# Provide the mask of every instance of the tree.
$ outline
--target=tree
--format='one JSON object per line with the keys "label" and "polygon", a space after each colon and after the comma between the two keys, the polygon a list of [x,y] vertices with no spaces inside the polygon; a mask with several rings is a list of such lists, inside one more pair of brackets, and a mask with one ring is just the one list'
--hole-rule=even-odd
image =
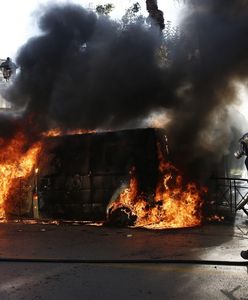
{"label": "tree", "polygon": [[144,17],[140,14],[138,15],[139,11],[140,13],[141,8],[140,4],[137,2],[132,5],[132,6],[127,9],[124,15],[121,20],[124,27],[128,25],[129,24],[139,21],[143,21],[144,19]]}
{"label": "tree", "polygon": [[98,14],[108,16],[113,9],[114,9],[114,5],[110,3],[103,5],[97,5],[96,10],[96,11]]}
{"label": "tree", "polygon": [[157,0],[146,0],[146,7],[149,14],[149,18],[156,24],[160,27],[161,31],[165,28],[163,12],[160,10],[158,8]]}

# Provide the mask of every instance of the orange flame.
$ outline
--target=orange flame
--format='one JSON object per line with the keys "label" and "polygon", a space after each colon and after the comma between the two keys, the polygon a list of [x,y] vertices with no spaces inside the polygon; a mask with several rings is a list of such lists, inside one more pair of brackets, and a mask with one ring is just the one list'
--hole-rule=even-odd
{"label": "orange flame", "polygon": [[[198,190],[195,184],[190,183],[185,186],[182,182],[182,177],[177,169],[169,163],[164,162],[161,154],[159,154],[160,162],[159,170],[161,174],[161,180],[159,182],[152,200],[147,200],[143,195],[138,192],[138,183],[133,170],[131,178],[130,186],[122,192],[117,200],[110,205],[113,212],[116,208],[127,207],[137,218],[135,223],[135,227],[143,227],[157,229],[198,226],[201,222],[200,210],[202,203],[201,197],[202,189]],[[0,150],[0,218],[5,218],[9,202],[14,201],[18,201],[20,185],[17,183],[21,180],[27,181],[35,174],[37,175],[39,171],[37,164],[38,157],[42,147],[42,140],[34,144],[27,149],[27,144],[25,135],[21,131],[15,135],[13,139],[6,144],[0,139],[1,146]],[[54,136],[64,134],[64,131],[55,130],[43,134],[43,136]],[[90,133],[84,129],[79,131],[71,131],[70,134],[85,133]],[[37,195],[33,194],[34,198]]]}
{"label": "orange flame", "polygon": [[42,135],[46,137],[52,137],[66,135],[72,135],[81,134],[94,133],[97,131],[93,130],[78,129],[70,130],[63,130],[59,128],[55,128],[43,133]]}
{"label": "orange flame", "polygon": [[192,183],[188,183],[185,187],[182,183],[182,176],[178,174],[179,172],[174,166],[169,163],[163,163],[161,160],[160,165],[160,171],[162,175],[162,179],[157,186],[155,195],[153,201],[148,201],[138,194],[138,188],[137,180],[133,174],[130,182],[130,186],[122,192],[117,200],[111,204],[108,210],[112,212],[118,208],[127,207],[133,213],[131,214],[138,216],[134,227],[142,227],[152,229],[181,228],[197,226],[201,224],[201,219],[202,193],[206,191],[203,189],[198,190],[196,184]]}
{"label": "orange flame", "polygon": [[13,189],[17,189],[20,188],[20,185],[15,183],[15,179],[25,179],[31,175],[34,169],[39,152],[41,148],[41,143],[39,142],[35,143],[32,147],[25,151],[26,143],[26,139],[23,133],[19,132],[14,137],[8,144],[2,145],[0,153],[0,218],[5,218],[6,201],[10,195],[14,193]]}
{"label": "orange flame", "polygon": [[[38,174],[39,170],[37,167],[37,162],[39,154],[42,148],[43,142],[42,138],[39,142],[32,145],[27,149],[27,139],[23,132],[19,132],[6,144],[4,140],[0,138],[0,219],[6,219],[6,211],[11,207],[18,206],[22,196],[27,198],[28,191],[32,190],[34,183],[30,177],[30,176]],[[43,133],[42,137],[57,136],[65,134],[80,134],[90,133],[95,132],[81,129],[76,130],[64,131],[57,128]],[[22,180],[25,183],[23,188],[19,187]],[[33,197],[35,197],[34,193]]]}

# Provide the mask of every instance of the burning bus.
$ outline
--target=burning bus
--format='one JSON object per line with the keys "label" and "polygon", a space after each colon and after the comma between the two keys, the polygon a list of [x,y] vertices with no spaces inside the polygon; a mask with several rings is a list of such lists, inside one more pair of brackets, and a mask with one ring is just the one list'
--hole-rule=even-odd
{"label": "burning bus", "polygon": [[[38,197],[38,203],[39,217],[44,218],[75,220],[102,220],[106,219],[107,208],[114,196],[129,184],[131,173],[134,172],[139,183],[138,190],[143,192],[148,198],[152,196],[157,182],[159,161],[157,155],[157,146],[160,145],[162,150],[163,156],[167,157],[168,149],[165,133],[161,130],[151,129],[146,129],[125,130],[114,132],[109,132],[78,134],[68,135],[48,136],[44,139],[35,172],[32,177],[34,194]],[[32,212],[31,196],[25,198],[28,203],[21,205],[29,209],[25,212],[21,212],[28,215]]]}
{"label": "burning bus", "polygon": [[[0,180],[1,186],[6,188],[0,194],[2,216],[7,219],[20,218],[28,218],[56,220],[101,220],[120,225],[152,228],[156,229],[195,226],[201,224],[202,191],[193,183],[186,183],[180,173],[169,161],[168,145],[164,130],[159,129],[147,128],[109,132],[99,132],[79,134],[63,134],[47,132],[42,140],[33,144],[25,153],[20,152],[18,157],[11,163],[7,161],[0,168],[9,168],[7,174]],[[23,146],[20,138],[9,144],[6,153]],[[15,165],[16,171],[12,173]]]}

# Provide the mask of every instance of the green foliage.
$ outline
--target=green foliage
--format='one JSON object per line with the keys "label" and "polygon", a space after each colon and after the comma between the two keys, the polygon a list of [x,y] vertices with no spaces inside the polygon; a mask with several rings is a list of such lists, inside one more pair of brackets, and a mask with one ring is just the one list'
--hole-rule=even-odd
{"label": "green foliage", "polygon": [[158,57],[160,61],[160,65],[165,66],[169,66],[173,61],[173,54],[181,41],[182,35],[180,31],[179,27],[173,27],[171,21],[167,21],[165,24],[165,28],[163,31],[163,42],[158,52]]}
{"label": "green foliage", "polygon": [[130,10],[135,14],[139,12],[141,8],[140,4],[137,2],[134,4],[133,5],[133,6],[128,9],[132,9]]}
{"label": "green foliage", "polygon": [[155,54],[155,57],[157,61],[158,66],[162,67],[161,68],[165,67],[169,65],[169,54],[168,49],[164,43],[163,42],[157,50]]}
{"label": "green foliage", "polygon": [[165,28],[163,32],[163,33],[165,40],[170,40],[170,41],[174,40],[174,41],[179,39],[180,35],[180,32],[179,27],[176,27],[172,26],[172,25],[171,21],[167,21],[165,24]]}
{"label": "green foliage", "polygon": [[[175,49],[178,45],[182,39],[182,35],[178,27],[174,27],[170,21],[165,22],[165,28],[162,33],[161,38],[161,43],[160,47],[156,51],[155,55],[157,62],[160,67],[166,67],[170,65],[173,61],[173,54]],[[134,23],[139,22],[145,24],[145,26],[148,26],[146,18],[141,14],[141,6],[138,1],[126,9],[125,13],[119,23],[120,28],[124,28]],[[99,5],[96,7],[96,11],[99,15],[103,15],[108,16],[113,9],[114,9],[114,5],[110,3],[103,5]],[[180,2],[184,2],[184,0],[174,0]]]}
{"label": "green foliage", "polygon": [[108,16],[113,9],[114,9],[114,5],[110,3],[103,5],[97,5],[96,10],[96,11],[98,14]]}
{"label": "green foliage", "polygon": [[137,2],[132,5],[132,6],[127,9],[123,17],[122,18],[123,27],[124,27],[132,23],[139,21],[144,21],[144,17],[140,14],[137,14],[140,12],[141,8],[140,4]]}

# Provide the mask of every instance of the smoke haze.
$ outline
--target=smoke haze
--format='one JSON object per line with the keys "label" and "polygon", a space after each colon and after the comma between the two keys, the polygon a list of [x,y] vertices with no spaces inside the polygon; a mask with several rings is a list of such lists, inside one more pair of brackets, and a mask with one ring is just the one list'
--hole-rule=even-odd
{"label": "smoke haze", "polygon": [[34,118],[35,125],[27,130],[33,134],[57,126],[67,129],[81,128],[88,129],[102,128],[109,129],[134,128],[139,127],[143,120],[155,112],[166,111],[170,121],[165,123],[174,159],[184,169],[197,176],[207,176],[227,151],[235,132],[230,114],[229,105],[235,102],[236,96],[235,82],[245,82],[248,74],[248,0],[200,0],[196,1],[190,0],[188,4],[188,11],[183,20],[181,26],[183,33],[169,49],[170,63],[163,67],[158,64],[157,51],[164,42],[160,30],[155,26],[149,27],[139,23],[129,25],[124,28],[119,24],[76,5],[62,5],[50,6],[43,11],[39,23],[42,34],[29,40],[20,50],[17,60],[21,70],[6,97],[14,106],[25,109],[23,119]]}

